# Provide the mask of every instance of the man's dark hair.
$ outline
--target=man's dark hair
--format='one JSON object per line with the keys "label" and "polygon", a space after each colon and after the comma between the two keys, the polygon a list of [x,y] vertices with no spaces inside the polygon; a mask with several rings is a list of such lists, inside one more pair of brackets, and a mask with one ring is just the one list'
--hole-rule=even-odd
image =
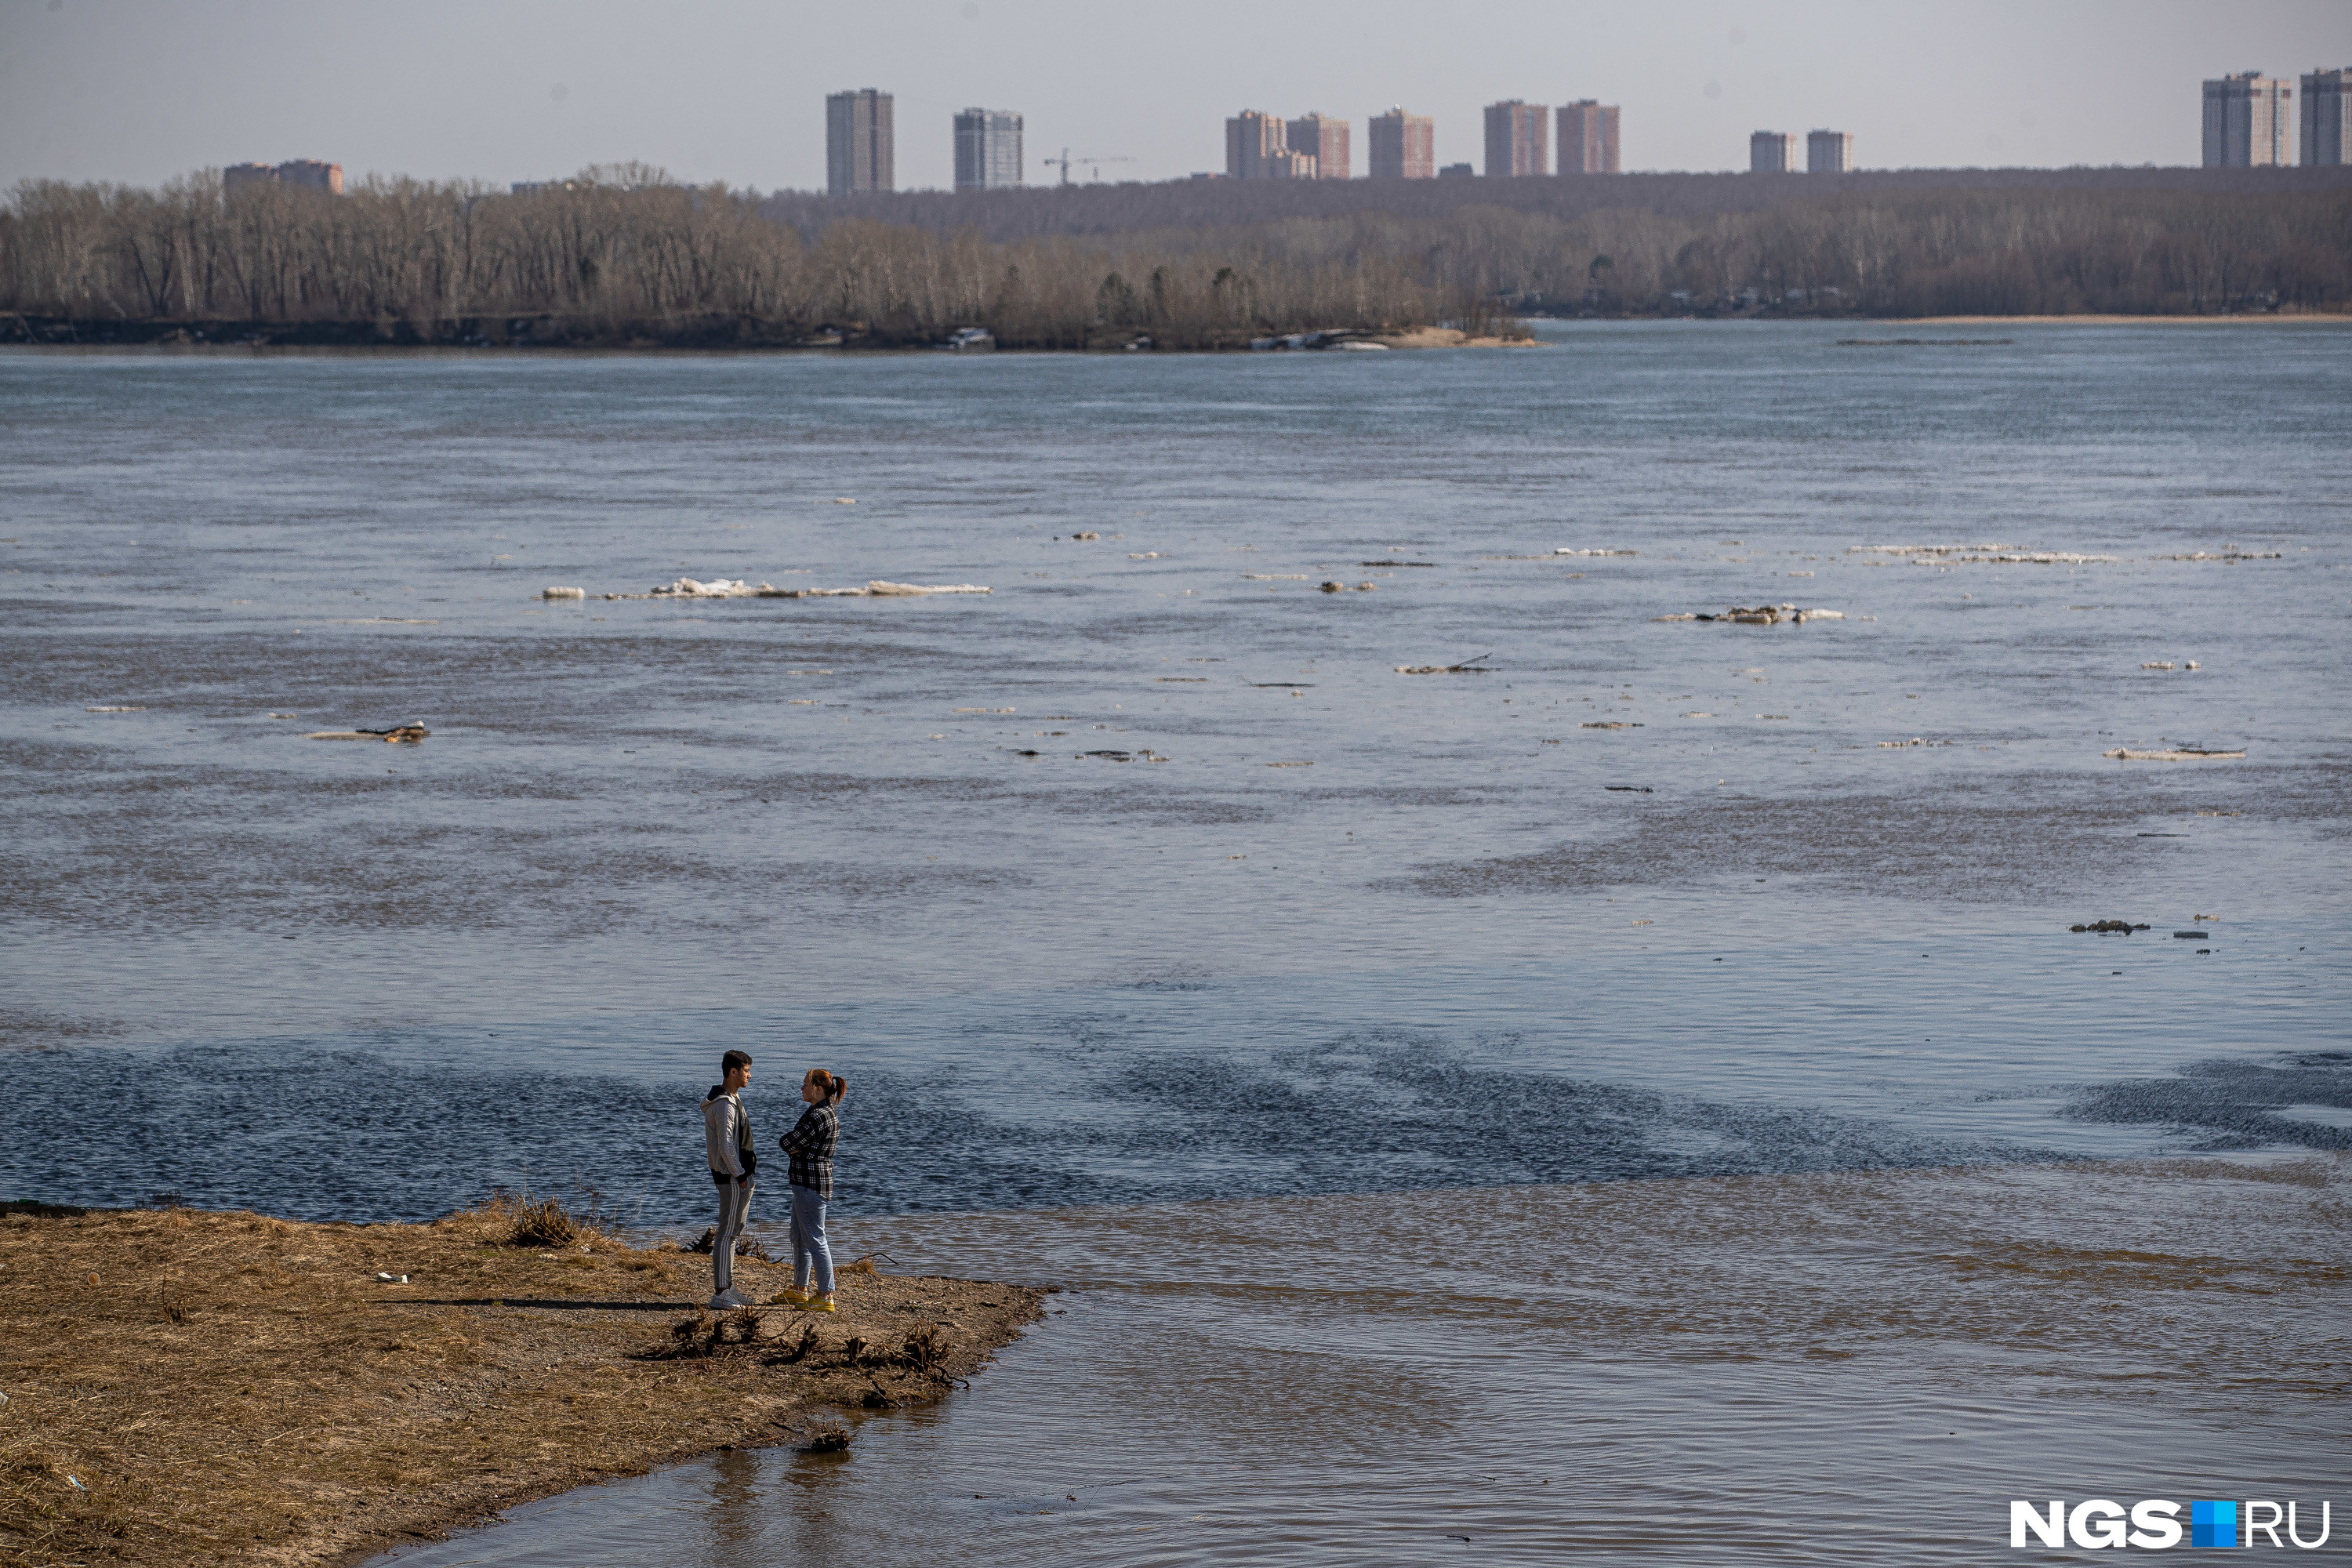
{"label": "man's dark hair", "polygon": [[739,1049],[726,1051],[722,1058],[722,1073],[730,1072],[740,1068],[747,1068],[753,1065],[751,1057],[747,1053]]}

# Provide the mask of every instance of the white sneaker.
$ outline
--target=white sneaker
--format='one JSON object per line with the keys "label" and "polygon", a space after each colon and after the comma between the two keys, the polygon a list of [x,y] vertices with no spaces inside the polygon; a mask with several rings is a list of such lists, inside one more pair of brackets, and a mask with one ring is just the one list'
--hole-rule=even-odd
{"label": "white sneaker", "polygon": [[730,1310],[741,1303],[731,1289],[716,1294],[709,1301],[709,1310],[714,1311]]}

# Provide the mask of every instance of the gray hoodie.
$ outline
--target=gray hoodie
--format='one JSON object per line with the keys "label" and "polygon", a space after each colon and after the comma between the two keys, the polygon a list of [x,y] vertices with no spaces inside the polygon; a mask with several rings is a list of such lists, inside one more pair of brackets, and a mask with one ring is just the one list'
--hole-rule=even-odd
{"label": "gray hoodie", "polygon": [[752,1134],[747,1115],[735,1093],[716,1092],[702,1104],[709,1163],[715,1177],[740,1178],[753,1173]]}

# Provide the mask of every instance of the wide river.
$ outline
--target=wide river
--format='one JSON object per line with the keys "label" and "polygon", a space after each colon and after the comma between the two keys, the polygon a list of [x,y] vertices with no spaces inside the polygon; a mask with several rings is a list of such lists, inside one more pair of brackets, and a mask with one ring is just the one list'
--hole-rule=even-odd
{"label": "wide river", "polygon": [[[121,1205],[161,1194],[314,1218],[420,1218],[505,1186],[594,1189],[631,1225],[680,1234],[708,1224],[697,1103],[729,1047],[760,1059],[750,1106],[772,1138],[804,1065],[847,1075],[838,1245],[926,1269],[1058,1284],[1057,1312],[945,1405],[866,1419],[847,1458],[742,1452],[541,1503],[402,1564],[1024,1563],[2002,1561],[2012,1499],[2347,1498],[2352,872],[2352,329],[2287,323],[2141,326],[1549,325],[1531,349],[1193,357],[345,355],[0,351],[0,1195]],[[635,597],[683,576],[805,588],[975,584],[985,595]],[[304,738],[416,721],[413,746]],[[1762,605],[1829,613],[1768,623],[1688,618]]]}

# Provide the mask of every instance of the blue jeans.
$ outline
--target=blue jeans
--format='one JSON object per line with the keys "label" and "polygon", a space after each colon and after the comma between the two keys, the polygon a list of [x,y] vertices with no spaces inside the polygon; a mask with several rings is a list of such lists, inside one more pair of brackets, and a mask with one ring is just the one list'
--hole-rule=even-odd
{"label": "blue jeans", "polygon": [[813,1276],[817,1292],[829,1294],[835,1290],[834,1266],[825,1228],[826,1200],[813,1189],[795,1184],[790,1185],[794,1289],[807,1291]]}

